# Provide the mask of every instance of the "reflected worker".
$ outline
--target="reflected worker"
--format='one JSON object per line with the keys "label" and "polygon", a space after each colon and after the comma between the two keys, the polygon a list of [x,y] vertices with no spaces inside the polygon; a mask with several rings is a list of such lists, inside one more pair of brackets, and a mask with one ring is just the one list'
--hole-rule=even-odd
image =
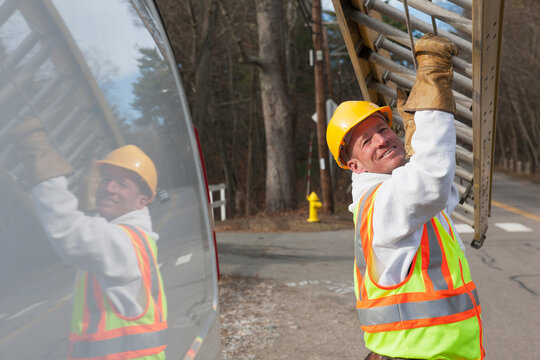
{"label": "reflected worker", "polygon": [[149,209],[145,206],[156,198],[157,174],[153,161],[135,145],[128,145],[114,150],[103,160],[96,162],[100,172],[100,180],[96,193],[96,208],[99,216],[87,216],[78,209],[78,199],[69,191],[66,176],[74,170],[51,144],[45,130],[36,118],[22,122],[14,129],[19,155],[24,165],[38,215],[51,244],[64,263],[74,266],[82,270],[78,273],[73,301],[70,340],[70,359],[165,359],[167,316],[166,300],[157,260],[157,233],[153,232]]}

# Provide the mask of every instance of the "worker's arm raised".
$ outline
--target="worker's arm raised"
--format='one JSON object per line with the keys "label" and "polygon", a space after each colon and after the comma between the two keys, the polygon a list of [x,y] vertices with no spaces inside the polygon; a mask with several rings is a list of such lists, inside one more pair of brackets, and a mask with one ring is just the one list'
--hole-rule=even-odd
{"label": "worker's arm raised", "polygon": [[[104,217],[94,217],[88,216],[78,210],[78,199],[68,190],[66,178],[61,176],[49,179],[40,183],[31,190],[38,216],[51,244],[64,263],[71,265],[79,269],[88,271],[95,275],[109,297],[121,313],[130,316],[138,315],[141,308],[137,301],[136,295],[140,290],[142,277],[133,245],[128,235],[119,225],[109,222]],[[148,214],[142,214],[138,222],[130,221],[134,225],[146,228],[150,227]],[[138,212],[149,211],[146,208]]]}
{"label": "worker's arm raised", "polygon": [[[375,201],[374,216],[374,224],[377,240],[382,246],[394,243],[417,231],[427,221],[447,207],[452,188],[455,169],[455,133],[453,112],[456,110],[451,88],[452,74],[451,56],[457,53],[457,49],[451,42],[438,36],[426,35],[417,42],[417,52],[418,68],[416,82],[404,106],[405,111],[413,113],[416,129],[411,139],[411,145],[415,153],[406,165],[396,169],[381,187]],[[402,92],[400,105],[403,106],[404,101]],[[388,226],[387,221],[391,221],[394,226]]]}
{"label": "worker's arm raised", "polygon": [[[64,175],[70,174],[73,169],[51,143],[46,131],[39,120],[34,118],[22,121],[12,130],[17,152],[24,165],[26,184],[32,188],[32,194],[39,219],[51,244],[64,263],[89,271],[96,276],[120,312],[131,316],[138,315],[140,306],[136,304],[136,296],[140,289],[141,274],[138,265],[137,257],[129,236],[118,226],[101,217],[91,217],[78,210],[78,200],[68,189],[68,183]],[[151,229],[151,224],[144,224],[144,221],[150,222],[149,214],[133,225],[142,225],[147,229]]]}

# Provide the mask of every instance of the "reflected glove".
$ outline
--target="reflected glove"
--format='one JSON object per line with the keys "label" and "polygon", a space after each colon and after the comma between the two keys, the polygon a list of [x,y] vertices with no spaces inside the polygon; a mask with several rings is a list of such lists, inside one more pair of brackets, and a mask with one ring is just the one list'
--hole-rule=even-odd
{"label": "reflected glove", "polygon": [[415,49],[418,66],[415,83],[412,89],[409,97],[405,105],[405,111],[413,113],[420,110],[438,110],[456,114],[456,109],[451,87],[453,75],[451,56],[458,54],[458,49],[452,42],[440,36],[432,34],[426,34],[415,44]]}
{"label": "reflected glove", "polygon": [[95,196],[98,185],[100,178],[99,169],[93,161],[84,171],[82,176],[80,178],[79,184],[78,191],[76,195],[79,201],[79,209],[85,212],[95,210]]}
{"label": "reflected glove", "polygon": [[411,140],[416,128],[414,120],[414,114],[406,112],[403,109],[407,100],[407,93],[398,87],[397,92],[397,108],[400,115],[402,116],[405,130],[404,145],[407,159],[414,154],[414,150],[411,145]]}
{"label": "reflected glove", "polygon": [[31,118],[20,122],[11,130],[11,132],[16,142],[16,150],[18,155],[24,166],[27,183],[31,188],[43,181],[54,177],[67,175],[73,172],[73,169],[56,149],[52,145],[45,129],[39,120],[35,118]]}

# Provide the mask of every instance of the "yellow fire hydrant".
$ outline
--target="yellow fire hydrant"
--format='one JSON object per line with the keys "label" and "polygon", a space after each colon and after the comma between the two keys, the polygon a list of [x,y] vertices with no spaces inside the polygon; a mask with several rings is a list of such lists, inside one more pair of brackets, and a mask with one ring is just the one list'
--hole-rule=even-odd
{"label": "yellow fire hydrant", "polygon": [[307,195],[307,199],[309,202],[309,217],[307,221],[310,222],[318,222],[320,221],[317,215],[318,209],[322,208],[322,202],[321,204],[320,200],[315,192],[312,192],[308,197]]}

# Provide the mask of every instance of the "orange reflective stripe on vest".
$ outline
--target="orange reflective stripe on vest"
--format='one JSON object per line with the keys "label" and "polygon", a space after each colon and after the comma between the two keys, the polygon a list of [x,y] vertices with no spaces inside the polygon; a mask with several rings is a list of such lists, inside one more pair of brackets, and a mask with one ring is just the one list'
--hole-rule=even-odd
{"label": "orange reflective stripe on vest", "polygon": [[[77,342],[73,344],[71,358],[82,359],[94,358],[98,357],[102,359],[112,359],[116,358],[123,359],[130,359],[149,355],[161,352],[165,349],[166,343],[166,328],[158,331],[127,335],[121,335],[121,337],[112,338],[104,340],[89,342]],[[131,354],[130,357],[126,357],[127,352]],[[142,351],[147,350],[146,355]]]}
{"label": "orange reflective stripe on vest", "polygon": [[80,321],[80,332],[73,330],[70,336],[71,346],[70,359],[101,359],[105,360],[132,359],[161,354],[159,358],[164,358],[163,353],[166,347],[166,333],[167,327],[165,301],[154,249],[145,233],[134,227],[125,225],[120,225],[129,236],[136,253],[146,299],[146,303],[141,315],[136,317],[127,317],[119,313],[104,293],[96,277],[86,272],[80,285],[84,287],[83,297],[75,301],[85,301],[80,312],[74,311],[74,316],[83,317],[74,321]]}

